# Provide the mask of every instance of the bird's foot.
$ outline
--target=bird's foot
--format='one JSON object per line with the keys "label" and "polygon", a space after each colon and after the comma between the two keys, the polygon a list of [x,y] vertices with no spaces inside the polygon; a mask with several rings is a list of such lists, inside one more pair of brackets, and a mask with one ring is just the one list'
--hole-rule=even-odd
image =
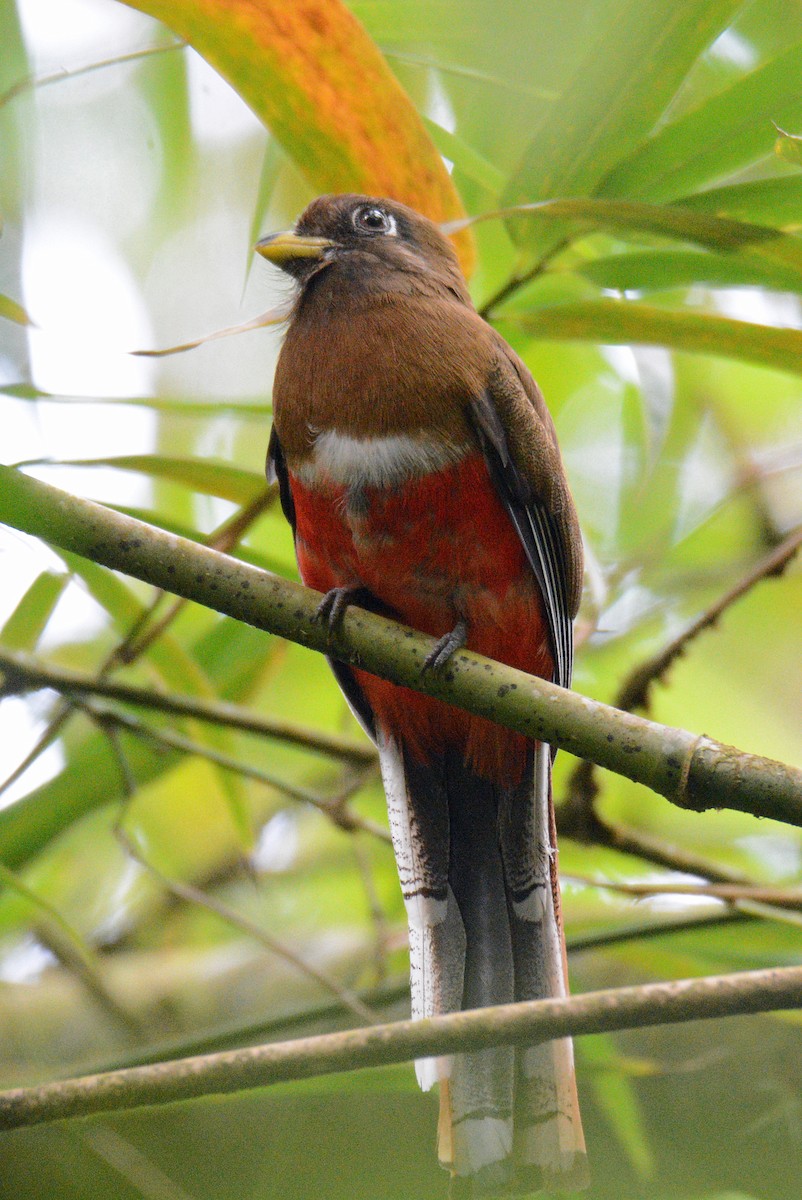
{"label": "bird's foot", "polygon": [[336,587],[327,592],[316,609],[314,621],[326,624],[329,630],[333,631],[341,621],[348,607],[366,598],[367,590],[361,586]]}
{"label": "bird's foot", "polygon": [[451,631],[440,639],[425,660],[423,666],[423,671],[439,670],[446,664],[456,651],[463,648],[467,642],[468,631],[466,622],[460,620]]}

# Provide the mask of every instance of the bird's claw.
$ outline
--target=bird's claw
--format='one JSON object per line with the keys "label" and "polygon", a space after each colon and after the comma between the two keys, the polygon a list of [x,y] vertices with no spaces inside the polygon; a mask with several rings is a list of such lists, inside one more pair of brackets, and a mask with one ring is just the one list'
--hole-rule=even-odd
{"label": "bird's claw", "polygon": [[324,623],[330,630],[334,630],[341,621],[348,607],[363,597],[364,589],[357,586],[337,587],[330,590],[326,593],[317,608],[313,618],[315,622]]}
{"label": "bird's claw", "polygon": [[422,669],[424,673],[430,670],[439,670],[447,663],[454,653],[465,646],[467,641],[467,624],[463,621],[458,621],[454,628],[447,634],[438,640],[434,648],[424,661]]}

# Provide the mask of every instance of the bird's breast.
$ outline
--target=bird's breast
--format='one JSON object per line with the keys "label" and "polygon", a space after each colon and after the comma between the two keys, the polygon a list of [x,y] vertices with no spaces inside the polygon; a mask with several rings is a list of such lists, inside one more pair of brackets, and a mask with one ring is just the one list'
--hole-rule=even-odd
{"label": "bird's breast", "polygon": [[275,428],[288,465],[330,472],[339,481],[344,473],[367,472],[380,483],[405,478],[455,461],[475,440],[467,415],[471,399],[485,388],[488,371],[487,333],[478,316],[457,305],[416,305],[398,302],[357,309],[347,302],[335,314],[303,309],[290,325],[277,365],[273,394]]}

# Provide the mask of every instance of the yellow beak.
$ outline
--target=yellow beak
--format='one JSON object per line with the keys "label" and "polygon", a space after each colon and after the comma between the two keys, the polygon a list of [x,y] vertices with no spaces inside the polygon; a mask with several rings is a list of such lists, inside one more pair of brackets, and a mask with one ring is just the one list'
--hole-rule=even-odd
{"label": "yellow beak", "polygon": [[299,236],[290,230],[270,235],[257,242],[255,249],[260,255],[276,265],[280,266],[293,259],[307,258],[320,259],[325,251],[335,244],[327,238]]}

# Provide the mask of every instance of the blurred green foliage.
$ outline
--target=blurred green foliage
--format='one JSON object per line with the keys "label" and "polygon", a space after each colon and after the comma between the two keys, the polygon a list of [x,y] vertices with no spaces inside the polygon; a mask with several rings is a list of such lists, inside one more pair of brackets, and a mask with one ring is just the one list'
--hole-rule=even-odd
{"label": "blurred green foliage", "polygon": [[[423,117],[469,214],[567,197],[660,205],[649,226],[641,216],[514,214],[476,224],[475,299],[529,364],[551,405],[584,528],[589,566],[575,683],[580,691],[613,701],[629,673],[741,580],[802,521],[801,172],[789,147],[802,127],[802,8],[777,0],[575,0],[355,0],[350,4]],[[4,459],[32,460],[56,482],[289,575],[295,571],[289,530],[261,482],[277,331],[249,332],[159,360],[130,359],[127,350],[171,346],[250,318],[287,294],[250,256],[255,234],[286,226],[312,196],[286,142],[280,146],[209,67],[161,26],[108,0],[53,4],[0,4],[3,246],[0,311]],[[50,692],[6,697],[0,707],[4,769],[31,764],[2,796],[0,851],[10,870],[0,878],[0,1078],[3,1087],[204,1049],[339,1027],[359,1020],[302,963],[359,992],[385,1018],[406,1014],[404,920],[391,852],[381,837],[345,831],[280,784],[383,825],[384,803],[375,772],[278,740],[137,708],[137,727],[115,723],[115,701],[71,707]],[[24,1197],[443,1197],[447,1182],[434,1164],[434,1110],[405,1067],[0,1136],[0,1195]],[[802,1146],[800,1020],[792,1014],[589,1039],[576,1048],[596,1200],[796,1200]],[[735,813],[686,814],[623,779],[599,775],[596,813],[641,853],[563,837],[561,857],[574,989],[800,962],[802,915],[793,911],[667,895],[635,900],[605,883],[730,877],[782,887],[802,879],[801,834]],[[179,605],[81,559],[14,538],[6,543],[1,648],[162,690],[227,700],[309,727],[360,736],[322,659],[194,606]],[[801,763],[802,573],[797,566],[757,584],[697,639],[651,696],[654,717],[787,762]],[[170,891],[170,880],[202,889],[261,927],[287,951],[274,953],[217,913]],[[555,771],[557,800],[576,793],[575,763],[561,753]],[[270,773],[272,785],[219,765],[216,753]],[[742,224],[690,235],[688,215]],[[196,754],[158,740],[166,731],[192,740]],[[121,824],[145,862],[133,859],[115,831]]]}

